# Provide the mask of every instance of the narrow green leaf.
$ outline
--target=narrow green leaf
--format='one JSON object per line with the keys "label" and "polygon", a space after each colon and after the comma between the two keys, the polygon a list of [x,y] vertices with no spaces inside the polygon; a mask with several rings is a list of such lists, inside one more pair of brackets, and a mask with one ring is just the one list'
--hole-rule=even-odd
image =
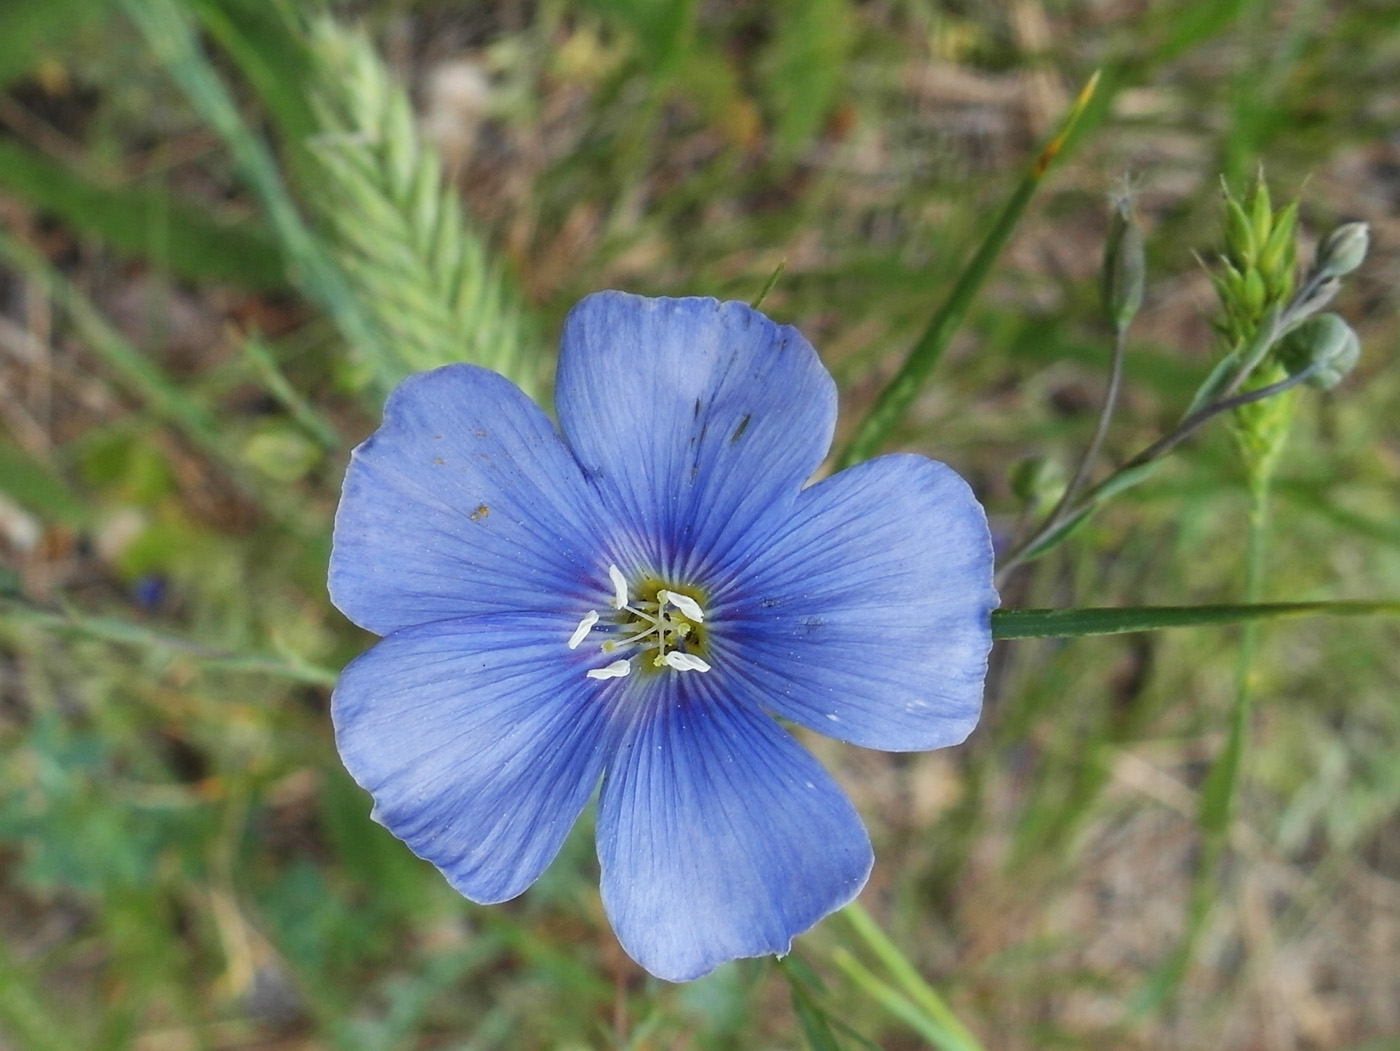
{"label": "narrow green leaf", "polygon": [[[204,55],[190,13],[179,0],[119,0],[122,10],[142,34],[157,61],[181,89],[196,112],[221,136],[231,153],[237,170],[259,199],[288,259],[291,276],[304,295],[327,312],[349,345],[359,351],[371,370],[382,360],[365,352],[380,346],[383,336],[356,300],[344,274],[305,223],[284,182],[279,166],[265,142],[248,128],[233,97],[209,59]],[[399,378],[378,370],[373,376],[385,393]]]}
{"label": "narrow green leaf", "polygon": [[279,127],[287,142],[300,144],[316,131],[316,123],[305,91],[301,89],[311,76],[311,61],[299,26],[281,12],[284,5],[266,0],[189,0],[189,4],[211,37],[233,58]]}
{"label": "narrow green leaf", "polygon": [[947,1029],[921,1011],[910,999],[882,980],[844,948],[838,947],[831,953],[831,962],[839,969],[868,997],[907,1025],[940,1051],[982,1051],[981,1046],[975,1042],[971,1043]]}
{"label": "narrow green leaf", "polygon": [[790,979],[790,986],[793,1008],[808,1044],[812,1051],[843,1051],[826,1015],[809,992],[798,983]]}
{"label": "narrow green leaf", "polygon": [[250,364],[267,391],[288,410],[298,425],[326,451],[334,451],[343,445],[342,438],[335,428],[290,382],[282,372],[270,348],[256,334],[244,339],[242,346],[243,355]]}
{"label": "narrow green leaf", "polygon": [[1126,467],[1115,472],[1092,490],[1091,495],[1095,507],[1149,478],[1159,469],[1162,461],[1152,460],[1133,467]]}
{"label": "narrow green leaf", "polygon": [[992,613],[992,632],[995,639],[1057,638],[1116,634],[1188,627],[1225,626],[1257,621],[1320,616],[1400,616],[1400,601],[1320,601],[1314,602],[1096,608],[1040,609],[1006,609]]}
{"label": "narrow green leaf", "polygon": [[781,259],[757,296],[750,304],[753,309],[758,310],[774,288],[786,267],[787,259]]}
{"label": "narrow green leaf", "polygon": [[923,977],[858,900],[842,909],[841,914],[861,941],[877,956],[881,963],[919,1010],[944,1035],[944,1046],[972,1051],[980,1051],[980,1044],[936,991]]}
{"label": "narrow green leaf", "polygon": [[1016,560],[1017,564],[1039,558],[1074,534],[1090,517],[1095,509],[1092,504],[1071,515],[1040,539],[1020,553]]}
{"label": "narrow green leaf", "polygon": [[1150,9],[1153,19],[1168,31],[1168,37],[1154,51],[1154,58],[1159,62],[1168,60],[1219,35],[1236,21],[1246,6],[1246,0],[1191,0],[1182,3],[1156,5]]}
{"label": "narrow green leaf", "polygon": [[149,188],[110,189],[91,182],[81,174],[12,142],[0,140],[0,183],[31,207],[53,214],[80,233],[93,235],[126,256],[147,259],[181,277],[233,282],[259,289],[286,286],[287,278],[280,252],[268,233],[247,223],[227,224],[210,219],[207,212],[176,201],[169,194]]}
{"label": "narrow green leaf", "polygon": [[194,659],[200,669],[260,674],[320,686],[333,686],[338,677],[338,672],[294,658],[269,654],[233,652],[157,631],[140,624],[113,617],[89,616],[77,613],[45,610],[24,601],[0,598],[0,625],[12,624],[134,647],[138,649]]}

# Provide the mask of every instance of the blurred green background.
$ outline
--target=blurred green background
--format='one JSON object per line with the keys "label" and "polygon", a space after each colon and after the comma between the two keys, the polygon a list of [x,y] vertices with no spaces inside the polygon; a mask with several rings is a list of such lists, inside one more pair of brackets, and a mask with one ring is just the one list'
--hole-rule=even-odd
{"label": "blurred green background", "polygon": [[[786,260],[764,310],[803,329],[839,380],[845,436],[916,338],[1083,82],[1101,68],[1100,91],[893,445],[944,459],[970,479],[1004,536],[1023,512],[1006,479],[1021,459],[1046,455],[1071,469],[1092,428],[1112,338],[1097,311],[1096,276],[1113,188],[1130,173],[1148,242],[1148,298],[1129,341],[1124,410],[1107,446],[1119,463],[1173,423],[1220,351],[1206,261],[1217,253],[1220,179],[1240,191],[1262,165],[1277,201],[1301,198],[1302,255],[1339,220],[1368,220],[1375,248],[1338,303],[1363,338],[1363,363],[1337,390],[1303,399],[1277,487],[1264,599],[1400,597],[1400,373],[1393,367],[1400,293],[1400,20],[1392,0],[1005,0],[992,4],[899,0],[369,0],[325,9],[293,0],[2,0],[0,36],[0,1047],[50,1050],[927,1047],[848,966],[866,950],[840,917],[800,940],[790,967],[745,961],[685,987],[651,980],[620,952],[602,914],[587,826],[535,888],[507,906],[476,908],[368,819],[368,800],[338,767],[326,712],[335,670],[371,642],[330,607],[323,588],[331,520],[348,451],[373,429],[384,391],[406,372],[462,357],[490,363],[546,394],[558,322],[579,296],[600,288],[752,299]],[[1165,998],[1143,998],[1181,940],[1200,836],[1195,821],[1202,776],[1225,739],[1239,632],[1220,629],[996,646],[984,724],[962,749],[893,757],[811,740],[870,821],[878,865],[862,901],[988,1048],[1400,1049],[1400,629],[1379,619],[1294,622],[1266,628],[1254,667],[1252,741],[1209,917],[1184,978]],[[1228,602],[1240,596],[1247,502],[1227,427],[1218,425],[1003,591],[1007,607]]]}

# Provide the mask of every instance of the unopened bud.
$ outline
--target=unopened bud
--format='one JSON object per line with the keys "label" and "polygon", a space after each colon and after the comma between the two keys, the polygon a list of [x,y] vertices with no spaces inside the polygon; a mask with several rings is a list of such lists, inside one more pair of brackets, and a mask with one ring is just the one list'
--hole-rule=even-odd
{"label": "unopened bud", "polygon": [[1050,506],[1059,501],[1067,486],[1064,470],[1057,461],[1045,458],[1032,458],[1018,462],[1012,469],[1009,480],[1013,493],[1025,505],[1031,508]]}
{"label": "unopened bud", "polygon": [[1321,389],[1329,389],[1337,385],[1356,365],[1360,354],[1359,338],[1345,320],[1335,314],[1328,313],[1315,316],[1301,323],[1287,335],[1279,345],[1279,358],[1292,376],[1307,371],[1307,384]]}
{"label": "unopened bud", "polygon": [[1316,268],[1318,273],[1330,278],[1338,278],[1354,271],[1364,260],[1369,248],[1369,228],[1366,222],[1350,222],[1338,227],[1327,237],[1319,248]]}
{"label": "unopened bud", "polygon": [[1106,242],[1101,275],[1101,291],[1104,310],[1109,320],[1119,329],[1126,328],[1139,309],[1143,296],[1145,277],[1145,256],[1143,236],[1133,214],[1131,199],[1125,195],[1115,201]]}

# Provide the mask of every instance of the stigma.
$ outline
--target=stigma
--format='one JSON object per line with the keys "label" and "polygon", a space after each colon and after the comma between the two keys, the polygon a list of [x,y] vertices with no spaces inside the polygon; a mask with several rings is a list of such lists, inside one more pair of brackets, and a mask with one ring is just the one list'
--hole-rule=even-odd
{"label": "stigma", "polygon": [[605,680],[627,676],[638,663],[654,669],[668,669],[679,672],[708,672],[712,666],[695,651],[701,647],[701,626],[705,621],[704,609],[696,598],[673,588],[645,585],[640,595],[633,597],[626,578],[616,565],[609,565],[608,574],[613,593],[609,604],[614,612],[606,616],[593,609],[584,615],[566,643],[569,649],[577,649],[597,631],[604,636],[597,642],[603,656],[616,656],[608,665],[587,670],[584,674],[590,679]]}

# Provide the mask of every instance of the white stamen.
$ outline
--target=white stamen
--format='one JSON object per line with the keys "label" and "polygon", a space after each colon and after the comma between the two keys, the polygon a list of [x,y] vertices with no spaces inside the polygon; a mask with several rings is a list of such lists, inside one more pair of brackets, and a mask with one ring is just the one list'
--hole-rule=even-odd
{"label": "white stamen", "polygon": [[703,672],[711,670],[710,666],[706,661],[695,655],[676,651],[672,651],[664,654],[662,659],[665,664],[673,669],[680,671],[694,670]]}
{"label": "white stamen", "polygon": [[626,580],[620,570],[614,565],[609,565],[608,573],[615,590],[615,596],[613,602],[614,608],[620,610],[628,604],[628,592]]}
{"label": "white stamen", "polygon": [[602,668],[590,669],[585,673],[588,678],[599,680],[604,680],[626,676],[631,670],[630,662],[625,659],[620,659]]}
{"label": "white stamen", "polygon": [[572,634],[568,642],[568,647],[576,650],[600,619],[597,611],[589,611],[583,618]]}
{"label": "white stamen", "polygon": [[662,603],[669,602],[673,605],[685,616],[692,621],[699,623],[703,622],[704,617],[703,610],[695,599],[683,594],[663,589],[658,592],[658,600]]}

